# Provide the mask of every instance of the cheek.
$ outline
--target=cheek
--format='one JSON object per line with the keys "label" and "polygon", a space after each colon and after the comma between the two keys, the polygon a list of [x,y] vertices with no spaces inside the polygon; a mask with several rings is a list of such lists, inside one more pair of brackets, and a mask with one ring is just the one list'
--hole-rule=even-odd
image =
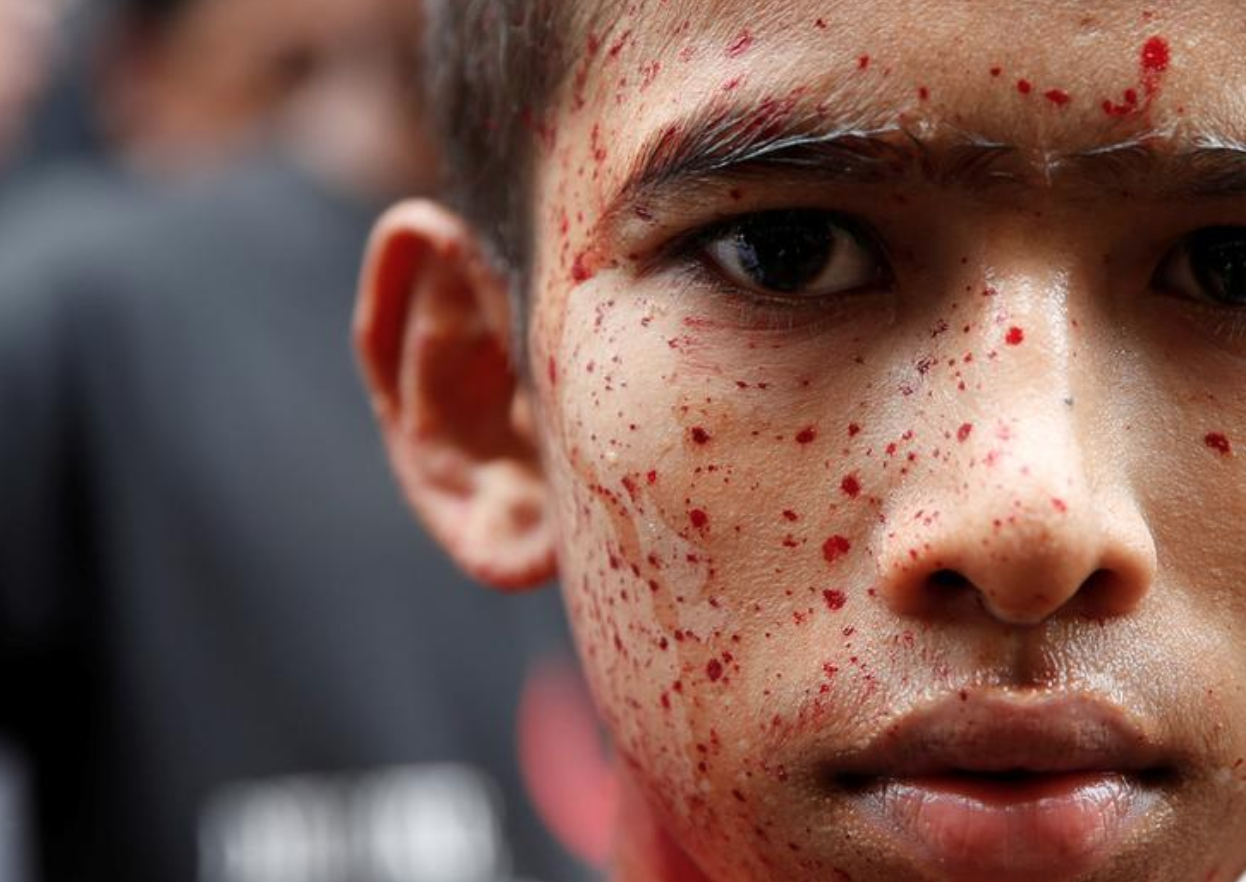
{"label": "cheek", "polygon": [[820,388],[802,375],[800,361],[767,344],[751,348],[731,331],[709,331],[675,310],[581,286],[566,303],[560,340],[535,346],[533,356],[546,366],[542,380],[549,444],[546,452],[560,505],[561,570],[568,605],[598,702],[623,756],[632,758],[669,814],[694,825],[707,804],[730,807],[738,823],[716,822],[714,835],[767,826],[753,804],[759,787],[781,785],[788,773],[776,746],[798,729],[833,730],[842,714],[831,713],[874,692],[874,660],[858,636],[875,618],[870,533],[882,515],[878,488],[855,394]]}

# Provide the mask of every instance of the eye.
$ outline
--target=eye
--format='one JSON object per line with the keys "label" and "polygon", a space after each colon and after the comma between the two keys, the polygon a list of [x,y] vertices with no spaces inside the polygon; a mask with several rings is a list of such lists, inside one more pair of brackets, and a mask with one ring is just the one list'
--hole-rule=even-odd
{"label": "eye", "polygon": [[759,293],[783,296],[816,297],[842,293],[881,283],[889,279],[889,270],[879,247],[853,221],[831,212],[811,210],[788,210],[753,214],[732,221],[713,230],[702,239],[702,257],[731,284]]}
{"label": "eye", "polygon": [[1187,236],[1165,260],[1158,272],[1157,280],[1160,287],[1194,300],[1209,301],[1227,307],[1246,307],[1246,227],[1206,227]]}

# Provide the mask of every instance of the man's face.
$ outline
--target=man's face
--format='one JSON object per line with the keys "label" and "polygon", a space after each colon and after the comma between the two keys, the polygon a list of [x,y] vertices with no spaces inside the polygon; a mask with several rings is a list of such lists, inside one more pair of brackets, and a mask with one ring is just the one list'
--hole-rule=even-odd
{"label": "man's face", "polygon": [[112,112],[117,115],[116,128],[128,151],[149,167],[174,170],[219,159],[251,141],[256,132],[285,117],[298,102],[302,111],[310,100],[324,100],[329,90],[354,92],[344,103],[353,112],[347,125],[313,134],[317,145],[347,143],[348,149],[377,138],[376,127],[406,127],[407,96],[399,88],[415,74],[405,65],[410,48],[418,44],[419,6],[406,0],[216,0],[192,3],[163,30],[142,58],[147,64],[124,69],[123,88]]}
{"label": "man's face", "polygon": [[1246,562],[1241,539],[1246,493],[1239,448],[1246,443],[1246,70],[1239,50],[1246,19],[1238,3],[936,3],[917,0],[635,3],[581,39],[577,59],[542,131],[530,350],[545,462],[559,500],[561,578],[591,681],[629,775],[714,880],[1228,880],[1246,865]]}
{"label": "man's face", "polygon": [[42,86],[47,73],[51,34],[62,4],[36,2],[32,0],[0,0],[0,57],[5,59],[0,74],[0,158],[4,158],[23,129],[28,108]]}

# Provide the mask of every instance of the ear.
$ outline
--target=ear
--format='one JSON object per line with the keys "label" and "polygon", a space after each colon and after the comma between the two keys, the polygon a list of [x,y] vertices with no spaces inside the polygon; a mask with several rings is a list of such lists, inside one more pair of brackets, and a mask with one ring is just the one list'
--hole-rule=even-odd
{"label": "ear", "polygon": [[435,538],[471,576],[503,589],[516,590],[543,583],[556,575],[555,540],[551,502],[531,428],[527,394],[512,371],[508,353],[510,318],[506,286],[484,257],[472,232],[454,215],[432,202],[411,200],[392,209],[377,223],[369,246],[355,318],[355,342],[392,463],[406,495]]}

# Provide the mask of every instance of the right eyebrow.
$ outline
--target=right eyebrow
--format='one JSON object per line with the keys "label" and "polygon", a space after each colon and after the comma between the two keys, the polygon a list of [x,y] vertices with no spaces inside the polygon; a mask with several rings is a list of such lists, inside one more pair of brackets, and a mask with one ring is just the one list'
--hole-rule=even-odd
{"label": "right eyebrow", "polygon": [[765,172],[780,172],[792,177],[874,185],[912,176],[915,171],[940,182],[984,186],[1016,177],[1001,167],[1001,160],[1016,153],[1015,147],[962,133],[945,133],[937,145],[897,124],[871,125],[862,120],[833,120],[823,107],[803,108],[797,95],[786,99],[767,99],[754,104],[706,107],[648,137],[625,176],[625,182],[608,202],[605,217],[617,217],[658,197],[669,198],[717,180]]}

